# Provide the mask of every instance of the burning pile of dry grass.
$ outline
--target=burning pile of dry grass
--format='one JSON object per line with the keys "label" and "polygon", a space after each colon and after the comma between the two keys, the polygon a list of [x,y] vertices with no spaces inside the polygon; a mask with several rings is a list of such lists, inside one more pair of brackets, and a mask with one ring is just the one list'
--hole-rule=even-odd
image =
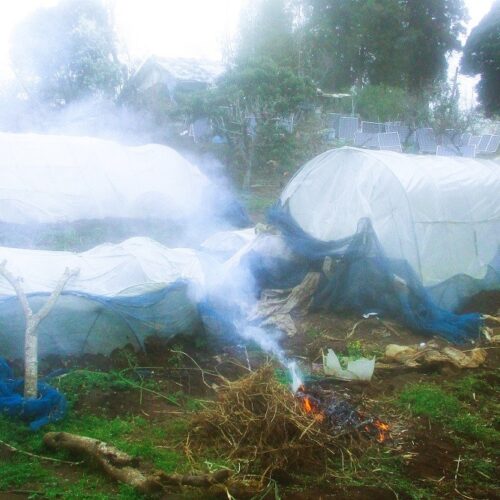
{"label": "burning pile of dry grass", "polygon": [[338,447],[336,440],[322,426],[320,415],[314,415],[305,411],[301,400],[275,379],[273,366],[267,365],[241,379],[231,382],[226,380],[218,390],[218,399],[196,415],[193,421],[193,442],[208,442],[228,458],[245,460],[249,465],[248,470],[292,469],[305,464],[313,464],[324,460],[328,453],[333,453]]}

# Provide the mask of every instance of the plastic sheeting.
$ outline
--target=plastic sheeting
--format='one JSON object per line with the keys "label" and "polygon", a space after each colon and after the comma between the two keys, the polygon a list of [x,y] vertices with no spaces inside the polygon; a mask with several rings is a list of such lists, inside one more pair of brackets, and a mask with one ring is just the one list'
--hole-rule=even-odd
{"label": "plastic sheeting", "polygon": [[129,147],[97,138],[45,135],[0,133],[0,222],[16,224],[70,222],[79,220],[113,218],[166,218],[170,220],[186,219],[194,215],[210,211],[213,199],[212,184],[202,172],[170,147],[152,144],[136,147]]}
{"label": "plastic sheeting", "polygon": [[[144,340],[151,335],[167,337],[180,333],[190,333],[198,326],[197,291],[203,287],[204,277],[201,263],[195,251],[188,249],[169,249],[147,238],[133,238],[117,245],[105,244],[83,253],[62,252],[0,248],[0,261],[5,261],[10,272],[21,279],[33,310],[38,310],[46,300],[66,268],[79,269],[78,276],[71,278],[51,313],[39,326],[39,348],[41,358],[50,354],[68,355],[95,354],[109,354],[115,349],[130,344],[137,349],[143,347]],[[10,358],[22,357],[25,321],[15,292],[5,278],[0,277],[0,355]]]}
{"label": "plastic sheeting", "polygon": [[370,151],[353,148],[342,148],[329,151],[311,160],[293,177],[281,195],[280,204],[286,206],[291,217],[311,237],[324,242],[337,241],[355,234],[360,220],[366,218],[370,220],[381,246],[387,258],[407,261],[426,287],[436,286],[455,276],[465,275],[477,280],[485,278],[500,246],[500,170],[494,161],[467,158],[408,155],[385,151]]}
{"label": "plastic sheeting", "polygon": [[220,231],[206,239],[202,244],[201,247],[204,251],[215,254],[220,254],[232,256],[240,250],[244,246],[255,239],[257,235],[254,227],[245,229],[229,231]]}

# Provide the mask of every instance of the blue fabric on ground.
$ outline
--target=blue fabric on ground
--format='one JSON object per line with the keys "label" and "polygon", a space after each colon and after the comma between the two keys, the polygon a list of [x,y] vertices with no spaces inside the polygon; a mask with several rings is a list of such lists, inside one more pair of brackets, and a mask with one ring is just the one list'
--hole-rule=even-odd
{"label": "blue fabric on ground", "polygon": [[10,417],[29,422],[30,429],[34,431],[51,422],[56,422],[60,420],[65,416],[67,409],[67,402],[65,397],[54,388],[44,382],[38,382],[38,398],[34,399],[27,399],[23,397],[24,383],[23,379],[15,379],[10,367],[4,359],[0,357],[0,414],[8,415]]}
{"label": "blue fabric on ground", "polygon": [[437,306],[433,302],[412,268],[407,262],[386,257],[369,220],[365,219],[360,220],[357,231],[353,236],[335,241],[329,242],[320,241],[307,234],[293,219],[286,208],[278,204],[271,208],[268,214],[268,222],[279,228],[292,251],[308,260],[309,269],[320,269],[326,257],[330,257],[334,264],[331,272],[323,276],[313,301],[313,308],[337,311],[352,311],[360,314],[373,312],[396,319],[412,329],[429,334],[437,334],[455,343],[463,343],[478,336],[482,322],[479,314],[470,314],[458,315]]}

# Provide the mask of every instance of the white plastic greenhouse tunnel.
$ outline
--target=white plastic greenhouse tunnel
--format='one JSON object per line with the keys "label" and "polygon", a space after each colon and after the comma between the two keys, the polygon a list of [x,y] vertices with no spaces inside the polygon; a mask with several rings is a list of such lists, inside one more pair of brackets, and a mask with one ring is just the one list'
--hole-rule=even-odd
{"label": "white plastic greenhouse tunnel", "polygon": [[[231,217],[237,204],[230,194],[217,186],[198,168],[170,147],[156,144],[129,146],[98,138],[51,135],[0,133],[0,243],[18,246],[38,246],[29,244],[31,235],[42,236],[54,229],[78,224],[76,232],[80,236],[86,230],[103,233],[103,224],[123,229],[116,241],[132,236],[150,236],[159,239],[164,235],[158,227],[175,227],[171,232],[177,234],[188,230],[201,241],[217,228],[238,226]],[[109,240],[109,234],[104,234],[99,243]],[[30,233],[23,241],[19,236],[24,232]],[[101,225],[96,229],[88,223]],[[146,227],[152,228],[151,234],[147,233]],[[144,221],[150,221],[149,226],[144,226]],[[141,221],[134,227],[134,221]]]}
{"label": "white plastic greenhouse tunnel", "polygon": [[[46,301],[66,268],[78,270],[78,274],[69,281],[54,308],[38,328],[40,358],[50,355],[79,356],[86,354],[98,354],[109,355],[113,350],[130,345],[137,351],[144,347],[144,341],[151,336],[167,339],[179,333],[190,334],[200,325],[195,296],[204,284],[204,274],[197,253],[190,249],[170,249],[148,238],[133,238],[118,244],[104,244],[82,253],[20,249],[0,247],[0,260],[12,274],[22,280],[22,286],[34,310],[38,310]],[[0,277],[0,355],[10,358],[22,358],[25,319],[14,289],[5,278]]]}
{"label": "white plastic greenhouse tunnel", "polygon": [[458,307],[460,299],[485,289],[500,289],[500,165],[493,161],[467,158],[401,154],[387,151],[376,151],[345,147],[325,152],[304,165],[284,189],[280,198],[281,206],[287,206],[290,215],[300,228],[315,239],[328,242],[355,235],[360,219],[369,218],[387,258],[407,260],[437,304],[450,309]]}

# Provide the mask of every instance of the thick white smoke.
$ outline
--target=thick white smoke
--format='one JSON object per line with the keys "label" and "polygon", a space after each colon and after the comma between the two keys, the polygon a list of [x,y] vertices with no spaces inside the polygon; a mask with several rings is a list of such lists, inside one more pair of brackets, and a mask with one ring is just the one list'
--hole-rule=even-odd
{"label": "thick white smoke", "polygon": [[302,376],[296,361],[289,359],[280,344],[284,333],[271,328],[263,328],[250,318],[256,309],[259,298],[258,289],[249,261],[243,257],[251,251],[264,252],[282,256],[284,252],[278,252],[282,244],[277,237],[269,236],[259,236],[245,245],[227,261],[211,260],[205,266],[205,281],[202,293],[198,289],[197,300],[204,300],[220,319],[216,324],[216,329],[221,330],[223,334],[228,332],[248,342],[253,342],[282,365],[290,374],[292,390],[295,392],[303,383]]}
{"label": "thick white smoke", "polygon": [[[42,113],[28,113],[25,108],[21,119],[14,120],[15,109],[9,114],[11,123],[0,122],[0,129],[17,132],[16,136],[0,133],[0,151],[5,142],[0,162],[0,224],[17,224],[17,228],[26,228],[33,241],[24,240],[24,246],[36,246],[43,238],[43,231],[51,232],[59,222],[77,225],[70,233],[78,238],[83,222],[105,219],[116,228],[120,221],[153,220],[153,224],[139,224],[141,236],[150,236],[161,241],[163,229],[155,230],[155,221],[169,218],[177,223],[178,232],[163,242],[171,246],[196,245],[215,232],[232,227],[224,217],[237,207],[221,163],[208,155],[200,156],[187,151],[188,162],[174,151],[168,152],[163,146],[147,145],[152,142],[168,140],[168,131],[155,129],[146,116],[101,100],[85,100],[55,111],[46,110]],[[252,341],[290,371],[294,391],[302,382],[296,362],[288,359],[279,344],[281,333],[267,331],[247,320],[257,301],[254,279],[250,270],[241,265],[233,266],[221,261],[211,261],[207,268],[204,286],[193,287],[193,301],[209,303],[230,322],[232,332],[248,342]],[[19,185],[9,187],[20,192],[24,183],[26,195],[17,205],[5,196],[7,171],[11,178],[21,177]],[[87,248],[106,242],[113,237],[111,232],[102,231],[97,235],[102,239],[89,242]],[[134,155],[142,155],[143,162],[136,162],[137,173],[124,174]],[[130,225],[119,233],[124,237],[137,235],[137,224],[123,222]],[[136,198],[131,207],[117,193],[121,192]],[[36,171],[32,186],[26,184],[30,171]],[[133,195],[148,183],[152,184],[139,196]],[[104,188],[110,179],[116,184],[108,191]],[[9,234],[9,227],[0,231],[0,239]],[[69,167],[58,177],[57,167]],[[161,175],[161,162],[165,163],[165,175]],[[130,149],[122,148],[119,143],[134,147]],[[49,243],[58,244],[57,239],[49,239]],[[6,100],[0,103],[5,112]],[[153,165],[156,157],[159,165]],[[19,107],[23,101],[16,101]]]}

